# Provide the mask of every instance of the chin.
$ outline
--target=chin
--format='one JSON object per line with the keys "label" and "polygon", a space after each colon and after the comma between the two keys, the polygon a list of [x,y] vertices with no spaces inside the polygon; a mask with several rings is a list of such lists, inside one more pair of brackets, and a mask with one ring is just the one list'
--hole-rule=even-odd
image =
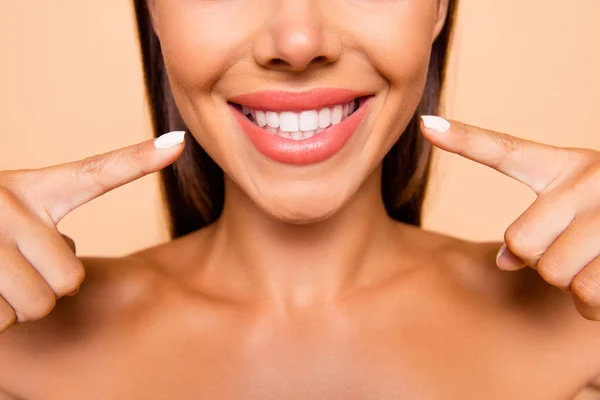
{"label": "chin", "polygon": [[262,211],[275,219],[285,223],[299,225],[311,224],[323,221],[333,217],[345,204],[349,202],[351,196],[343,190],[339,190],[334,191],[326,187],[329,185],[320,185],[322,190],[316,187],[303,187],[302,190],[286,191],[274,189],[270,196],[262,191],[261,195],[257,196],[253,200]]}

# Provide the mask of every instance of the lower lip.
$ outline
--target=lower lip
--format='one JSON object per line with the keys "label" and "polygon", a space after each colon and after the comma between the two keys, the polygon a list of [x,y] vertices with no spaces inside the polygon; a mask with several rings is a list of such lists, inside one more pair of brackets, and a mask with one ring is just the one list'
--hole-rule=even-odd
{"label": "lower lip", "polygon": [[230,103],[228,104],[233,113],[234,117],[250,140],[263,155],[275,161],[288,164],[307,165],[324,161],[340,151],[358,128],[368,112],[373,95],[362,102],[356,111],[337,125],[333,125],[310,138],[302,140],[294,140],[285,138],[261,128],[248,119],[240,110]]}

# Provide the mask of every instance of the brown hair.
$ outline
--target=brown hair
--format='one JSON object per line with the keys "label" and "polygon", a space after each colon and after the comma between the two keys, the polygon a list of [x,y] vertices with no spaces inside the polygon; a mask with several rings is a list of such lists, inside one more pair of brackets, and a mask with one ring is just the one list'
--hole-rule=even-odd
{"label": "brown hair", "polygon": [[[449,0],[448,18],[442,31],[433,44],[426,84],[420,105],[402,135],[383,160],[382,195],[388,214],[396,220],[420,226],[422,207],[428,181],[430,166],[431,144],[421,135],[419,116],[438,112],[454,18],[458,0]],[[215,221],[222,211],[224,199],[223,171],[195,140],[188,140],[183,154],[175,163],[161,171],[163,195],[167,203],[170,219],[170,229],[173,239],[203,227]],[[150,103],[153,126],[155,136],[174,130],[188,130],[173,100],[165,69],[159,41],[153,30],[147,7],[147,0],[134,0],[144,71],[146,88]]]}

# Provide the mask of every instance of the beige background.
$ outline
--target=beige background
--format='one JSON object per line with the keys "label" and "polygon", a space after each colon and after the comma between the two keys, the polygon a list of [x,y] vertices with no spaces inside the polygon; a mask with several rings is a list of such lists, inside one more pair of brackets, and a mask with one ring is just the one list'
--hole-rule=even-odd
{"label": "beige background", "polygon": [[[0,0],[0,170],[41,167],[115,149],[150,137],[148,114],[143,94],[141,71],[130,0]],[[530,139],[556,145],[600,148],[600,130],[596,121],[596,109],[600,104],[600,23],[600,0],[575,0],[567,2],[555,0],[462,0],[447,97],[446,116]],[[506,228],[535,198],[530,190],[490,169],[448,154],[439,154],[435,167],[433,187],[427,202],[425,227],[474,240],[500,240]],[[59,228],[76,239],[80,254],[119,255],[166,240],[164,218],[155,174],[107,194],[75,211],[62,221]]]}

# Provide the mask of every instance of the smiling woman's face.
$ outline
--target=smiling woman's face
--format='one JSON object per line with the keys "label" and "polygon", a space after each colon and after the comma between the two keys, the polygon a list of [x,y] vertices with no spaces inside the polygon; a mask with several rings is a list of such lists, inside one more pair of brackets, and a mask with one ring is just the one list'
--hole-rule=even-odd
{"label": "smiling woman's face", "polygon": [[290,222],[310,222],[328,217],[345,205],[377,167],[404,130],[417,108],[424,88],[432,43],[442,28],[445,19],[447,0],[148,0],[155,29],[160,40],[172,90],[179,110],[194,137],[225,172],[258,206],[275,217]]}

